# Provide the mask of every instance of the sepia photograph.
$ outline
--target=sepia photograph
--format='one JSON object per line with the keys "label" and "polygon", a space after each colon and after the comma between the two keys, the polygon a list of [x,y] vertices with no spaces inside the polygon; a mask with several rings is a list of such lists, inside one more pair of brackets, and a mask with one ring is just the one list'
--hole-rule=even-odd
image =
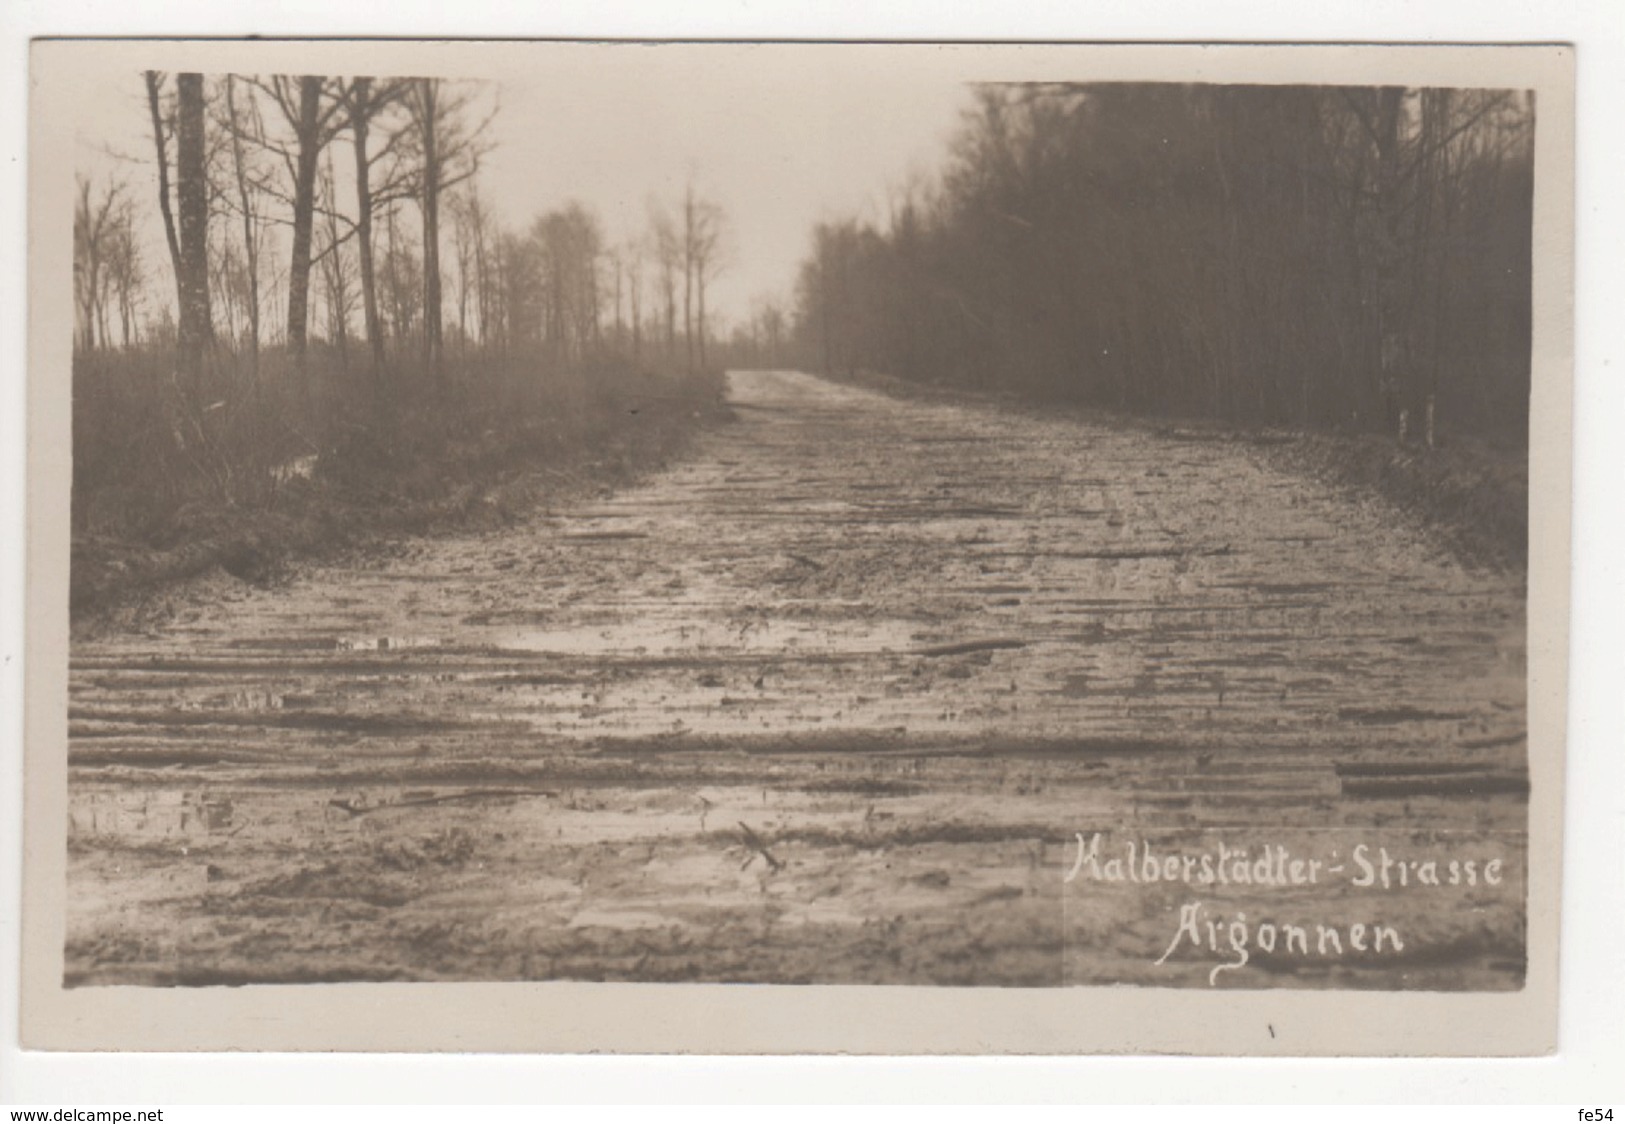
{"label": "sepia photograph", "polygon": [[[1298,993],[1299,1025],[1340,999],[1411,1000],[1460,1029],[1462,1049],[1526,1051],[1552,1039],[1560,830],[1567,506],[1568,278],[1570,55],[1558,48],[1485,48],[1465,59],[1369,47],[1312,59],[1284,48],[1219,53],[792,43],[212,44],[38,43],[33,219],[34,387],[46,381],[47,491],[30,604],[60,640],[30,716],[30,858],[29,985],[66,1004],[236,1002],[248,995],[352,995],[328,985],[659,985],[658,997],[727,994],[1024,998]],[[1484,1027],[1441,996],[1502,996],[1530,1018]],[[1307,1030],[1258,1021],[1257,1051],[1322,1049]]]}

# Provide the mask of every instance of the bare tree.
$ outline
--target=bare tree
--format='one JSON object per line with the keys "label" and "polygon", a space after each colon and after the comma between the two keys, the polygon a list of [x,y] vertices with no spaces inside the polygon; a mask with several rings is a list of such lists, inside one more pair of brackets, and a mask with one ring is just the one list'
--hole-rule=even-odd
{"label": "bare tree", "polygon": [[397,219],[398,206],[393,202],[383,210],[385,242],[383,278],[391,338],[398,353],[403,352],[419,333],[422,309],[421,300],[423,292],[421,260],[415,247]]}
{"label": "bare tree", "polygon": [[695,369],[695,347],[693,309],[697,248],[698,204],[691,182],[686,187],[682,205],[681,249],[683,270],[683,304],[686,369],[691,375]]}
{"label": "bare tree", "polygon": [[318,199],[321,206],[323,246],[316,258],[321,270],[327,325],[326,333],[328,340],[338,348],[341,365],[347,369],[349,364],[349,319],[354,307],[355,295],[349,259],[343,251],[349,235],[341,231],[336,202],[337,187],[332,164],[332,151],[330,147],[326,153],[327,165],[320,177]]}
{"label": "bare tree", "polygon": [[643,276],[646,248],[642,239],[629,239],[623,248],[620,257],[625,264],[626,284],[628,293],[631,341],[631,358],[634,365],[641,364],[642,334],[642,317]]}
{"label": "bare tree", "polygon": [[[706,298],[708,287],[721,270],[724,229],[724,215],[720,205],[712,201],[696,197],[693,186],[689,184],[684,201],[684,248],[687,274],[691,277],[697,306],[691,333],[698,336],[698,361],[701,368],[706,366],[707,313]],[[695,364],[692,344],[690,350],[690,369]],[[685,294],[685,314],[688,300]]]}
{"label": "bare tree", "polygon": [[1527,406],[1533,104],[1514,91],[1049,83],[980,88],[935,186],[894,197],[888,230],[850,219],[821,223],[799,277],[796,333],[805,354],[828,369],[868,368],[1090,400],[1130,410],[1200,410],[1250,423],[1357,428],[1431,442],[1440,416],[1464,425],[1517,426]]}
{"label": "bare tree", "polygon": [[579,202],[573,201],[543,216],[533,224],[530,239],[537,248],[545,300],[544,329],[549,351],[561,364],[580,361],[598,344],[601,295],[596,265],[603,252],[603,237],[598,219]]}
{"label": "bare tree", "polygon": [[177,74],[177,195],[181,265],[179,280],[178,368],[195,393],[202,379],[202,351],[212,338],[207,244],[209,189],[206,168],[205,102],[203,76],[198,73]]}
{"label": "bare tree", "polygon": [[494,251],[496,282],[493,288],[498,308],[495,323],[500,323],[501,348],[504,354],[531,348],[541,348],[544,343],[547,293],[542,249],[538,239],[509,232],[498,232]]}
{"label": "bare tree", "polygon": [[171,202],[170,167],[167,147],[170,125],[161,107],[164,76],[161,71],[147,70],[144,74],[156,160],[159,208],[163,221],[173,274],[177,287],[177,301],[179,305],[181,279],[184,273],[184,265]]}
{"label": "bare tree", "polygon": [[202,350],[212,337],[209,303],[207,244],[208,193],[204,90],[202,74],[186,73],[177,75],[173,129],[176,145],[176,200],[172,206],[170,195],[170,171],[167,140],[171,130],[161,106],[164,74],[148,70],[144,75],[157,164],[159,203],[175,279],[178,315],[177,344],[177,370],[185,384],[195,392],[202,375]]}
{"label": "bare tree", "polygon": [[625,324],[623,315],[624,301],[623,277],[624,267],[620,247],[610,247],[603,255],[608,261],[611,268],[613,281],[613,333],[612,346],[619,350],[625,333]]}
{"label": "bare tree", "polygon": [[107,283],[116,296],[121,327],[121,347],[130,348],[137,340],[136,314],[140,303],[143,280],[143,266],[139,246],[135,236],[132,210],[127,201],[117,211],[117,221],[110,232],[106,255]]}
{"label": "bare tree", "polygon": [[422,262],[425,362],[432,375],[443,380],[442,283],[439,255],[440,200],[445,193],[476,174],[483,151],[483,133],[490,118],[471,126],[467,116],[475,98],[472,92],[437,78],[413,79],[403,98],[411,117],[418,161],[417,193],[422,219]]}
{"label": "bare tree", "polygon": [[490,347],[495,337],[495,327],[499,318],[500,295],[498,291],[494,244],[498,237],[494,222],[476,183],[471,181],[461,194],[458,215],[460,238],[464,241],[472,270],[474,312],[481,349]]}
{"label": "bare tree", "polygon": [[471,302],[476,301],[478,281],[475,268],[477,233],[470,215],[469,201],[464,194],[451,196],[451,206],[454,222],[454,246],[457,268],[457,320],[459,352],[466,361],[470,337],[469,316]]}
{"label": "bare tree", "polygon": [[246,300],[249,337],[250,377],[257,379],[260,347],[260,311],[258,245],[259,237],[256,211],[249,187],[249,176],[243,143],[244,135],[261,131],[243,123],[239,116],[235,94],[235,76],[227,74],[225,82],[227,125],[231,141],[234,178],[238,194],[238,205],[242,222],[247,290]]}
{"label": "bare tree", "polygon": [[775,299],[763,297],[757,300],[751,323],[752,334],[758,350],[757,361],[766,361],[769,365],[777,367],[783,364],[782,354],[788,329],[788,319],[782,305]]}
{"label": "bare tree", "polygon": [[290,138],[285,140],[262,136],[262,142],[282,158],[293,187],[288,201],[291,207],[292,242],[287,281],[286,338],[300,374],[301,391],[308,396],[310,388],[306,358],[309,312],[309,285],[312,263],[318,175],[321,153],[347,121],[341,114],[343,102],[326,77],[309,75],[294,77],[278,75],[268,80],[250,79],[278,107]]}
{"label": "bare tree", "polygon": [[74,214],[74,236],[75,346],[87,351],[106,346],[105,305],[112,259],[117,252],[114,247],[125,206],[122,183],[112,182],[97,197],[90,179],[81,177],[76,180],[77,191]]}
{"label": "bare tree", "polygon": [[677,278],[680,271],[685,271],[683,243],[669,215],[656,204],[651,204],[650,211],[651,234],[657,265],[657,280],[664,307],[666,346],[666,362],[676,362],[676,334]]}

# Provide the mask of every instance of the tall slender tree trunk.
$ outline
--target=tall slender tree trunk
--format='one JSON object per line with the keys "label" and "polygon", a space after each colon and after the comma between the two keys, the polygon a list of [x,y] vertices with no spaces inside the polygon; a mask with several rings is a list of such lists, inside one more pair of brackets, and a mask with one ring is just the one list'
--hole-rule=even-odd
{"label": "tall slender tree trunk", "polygon": [[[1430,449],[1436,445],[1437,401],[1440,369],[1443,363],[1448,311],[1446,300],[1449,280],[1449,262],[1452,234],[1452,204],[1444,186],[1451,178],[1450,153],[1447,142],[1439,142],[1438,150],[1430,157],[1430,176],[1423,186],[1429,193],[1440,192],[1441,225],[1432,280],[1433,306],[1431,321],[1433,336],[1431,361],[1428,367],[1425,391],[1424,441]],[[1448,131],[1451,111],[1452,91],[1447,88],[1427,92],[1424,106],[1428,109],[1434,135]]]}
{"label": "tall slender tree trunk", "polygon": [[373,210],[368,149],[369,123],[373,108],[371,104],[371,78],[357,78],[352,86],[350,108],[354,145],[357,200],[357,250],[362,291],[364,322],[370,357],[370,372],[376,386],[381,386],[385,361],[383,333],[380,317],[375,276],[373,241]]}
{"label": "tall slender tree trunk", "polygon": [[602,348],[602,333],[600,299],[600,288],[597,272],[597,262],[595,257],[589,257],[586,273],[584,299],[587,311],[587,332],[595,352]]}
{"label": "tall slender tree trunk", "polygon": [[385,212],[385,234],[388,246],[385,255],[385,282],[387,286],[390,317],[389,329],[397,357],[401,356],[406,340],[406,316],[403,306],[401,281],[399,275],[398,233],[396,223],[396,208],[392,200]]}
{"label": "tall slender tree trunk", "polygon": [[1400,189],[1400,128],[1405,92],[1401,87],[1383,87],[1379,92],[1376,118],[1378,237],[1376,272],[1378,292],[1377,310],[1378,326],[1377,334],[1379,383],[1387,428],[1406,438],[1407,420],[1403,405],[1406,395],[1408,342],[1404,326],[1405,317],[1401,254],[1403,208]]}
{"label": "tall slender tree trunk", "polygon": [[702,370],[706,367],[706,320],[705,281],[702,269],[698,279],[697,291],[698,307],[697,322],[699,365]]}
{"label": "tall slender tree trunk", "polygon": [[823,371],[827,374],[833,373],[833,341],[832,312],[833,294],[829,279],[829,265],[826,257],[820,257],[819,264],[821,297],[820,306],[820,313],[823,359]]}
{"label": "tall slender tree trunk", "polygon": [[675,363],[677,357],[676,346],[676,309],[675,286],[668,281],[666,288],[666,350],[668,363]]}
{"label": "tall slender tree trunk", "polygon": [[491,341],[491,327],[492,305],[483,212],[478,203],[477,198],[471,209],[471,219],[475,236],[473,248],[475,273],[475,312],[478,323],[479,343],[482,354],[489,352]]}
{"label": "tall slender tree trunk", "polygon": [[458,258],[458,344],[460,360],[466,367],[469,340],[468,317],[470,286],[468,252],[467,247],[459,245]]}
{"label": "tall slender tree trunk", "polygon": [[348,345],[348,318],[350,306],[350,296],[340,243],[337,212],[337,195],[332,152],[330,147],[326,152],[326,170],[322,177],[320,194],[324,202],[326,246],[323,251],[323,264],[328,284],[328,300],[329,340],[338,347],[341,369],[348,374],[350,364]]}
{"label": "tall slender tree trunk", "polygon": [[234,78],[229,74],[226,79],[226,90],[228,117],[232,124],[231,132],[235,176],[242,215],[248,290],[248,306],[250,378],[257,381],[259,365],[260,329],[258,278],[258,251],[254,217],[247,181],[241,134],[237,121],[234,96]]}
{"label": "tall slender tree trunk", "polygon": [[423,224],[424,348],[425,359],[430,375],[438,381],[444,381],[442,330],[442,287],[439,256],[439,200],[443,173],[438,145],[438,79],[421,79],[419,88],[420,106],[419,125],[423,150],[422,214]]}
{"label": "tall slender tree trunk", "polygon": [[688,372],[692,374],[695,367],[693,323],[692,318],[692,265],[685,260],[683,303],[685,345]]}
{"label": "tall slender tree trunk", "polygon": [[320,102],[323,79],[317,76],[304,76],[299,79],[298,151],[296,156],[292,248],[288,290],[287,337],[299,375],[301,392],[308,403],[310,395],[310,380],[307,355],[308,300],[312,253],[315,194],[320,144],[319,131]]}
{"label": "tall slender tree trunk", "polygon": [[179,287],[179,368],[194,394],[201,390],[203,350],[212,337],[208,277],[207,241],[208,195],[205,168],[205,126],[203,76],[198,73],[182,73],[177,76],[177,194],[182,272]]}
{"label": "tall slender tree trunk", "polygon": [[177,287],[177,308],[181,302],[181,280],[184,274],[184,267],[170,195],[169,162],[160,102],[161,74],[150,70],[145,72],[149,108],[155,146],[158,177],[158,200],[173,272]]}
{"label": "tall slender tree trunk", "polygon": [[635,273],[630,281],[629,291],[630,303],[632,359],[635,367],[641,364],[641,276]]}

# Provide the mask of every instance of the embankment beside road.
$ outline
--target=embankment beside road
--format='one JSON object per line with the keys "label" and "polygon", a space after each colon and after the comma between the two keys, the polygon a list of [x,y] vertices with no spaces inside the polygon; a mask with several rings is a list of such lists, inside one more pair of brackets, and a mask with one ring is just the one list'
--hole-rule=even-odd
{"label": "embankment beside road", "polygon": [[1232,442],[1250,447],[1261,460],[1282,470],[1307,475],[1332,486],[1379,497],[1393,506],[1401,517],[1430,531],[1463,565],[1487,567],[1504,572],[1520,572],[1526,569],[1528,546],[1528,451],[1447,433],[1436,449],[1373,435],[1349,435],[1264,428],[1246,428],[1211,420],[1132,415],[1073,403],[1039,402],[1009,394],[970,391],[916,382],[868,371],[853,375],[822,376],[900,398],[974,405],[1046,417],[1067,416],[1123,427],[1137,427],[1178,440]]}
{"label": "embankment beside road", "polygon": [[1405,444],[1382,437],[1296,433],[1262,450],[1269,463],[1312,475],[1333,485],[1379,494],[1408,517],[1434,530],[1462,563],[1516,573],[1526,570],[1528,550],[1528,451],[1502,448],[1470,438],[1452,439],[1435,449]]}
{"label": "embankment beside road", "polygon": [[619,368],[595,373],[589,393],[572,395],[566,411],[540,411],[498,426],[466,427],[386,448],[387,428],[326,457],[298,461],[274,492],[256,503],[190,501],[145,534],[75,528],[71,549],[70,614],[76,627],[99,625],[127,611],[138,614],[146,595],[219,568],[237,580],[272,581],[290,560],[363,545],[380,536],[504,524],[539,502],[556,502],[623,484],[670,461],[699,429],[729,417],[720,372],[670,376]]}

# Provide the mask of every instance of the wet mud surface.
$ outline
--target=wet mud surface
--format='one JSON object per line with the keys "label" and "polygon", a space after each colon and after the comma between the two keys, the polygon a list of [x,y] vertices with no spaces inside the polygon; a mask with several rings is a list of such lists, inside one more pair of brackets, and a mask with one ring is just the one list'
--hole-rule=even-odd
{"label": "wet mud surface", "polygon": [[[1467,569],[1387,508],[1273,469],[1245,447],[881,395],[786,372],[730,375],[735,420],[699,438],[687,460],[636,487],[487,533],[406,540],[361,562],[309,567],[275,590],[217,581],[146,632],[76,637],[71,656],[67,983],[194,985],[328,980],[676,980],[1047,986],[1115,982],[1172,986],[1504,989],[1522,985],[1526,783],[1522,577]],[[1240,852],[1262,878],[1202,882],[1201,856],[1230,864]],[[1411,880],[1359,886],[1355,850]],[[1320,880],[1292,882],[1288,856],[1320,862]],[[1399,938],[1374,951],[1362,925],[1387,927]],[[1302,953],[1281,936],[1293,925],[1308,933]]]}

